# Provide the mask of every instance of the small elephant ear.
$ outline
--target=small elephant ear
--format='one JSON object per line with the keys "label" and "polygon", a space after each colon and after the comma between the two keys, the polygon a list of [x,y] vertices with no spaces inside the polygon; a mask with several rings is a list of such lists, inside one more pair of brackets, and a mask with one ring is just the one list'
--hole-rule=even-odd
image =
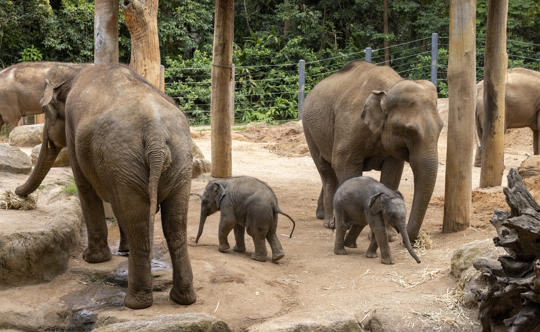
{"label": "small elephant ear", "polygon": [[402,194],[399,190],[395,190],[396,195],[403,200],[404,200],[404,198]]}
{"label": "small elephant ear", "polygon": [[215,198],[216,206],[219,210],[220,208],[221,201],[225,195],[225,188],[219,183],[214,183],[214,187],[213,189],[215,192]]}
{"label": "small elephant ear", "polygon": [[386,95],[386,92],[377,90],[373,90],[367,99],[364,105],[362,112],[361,118],[368,126],[371,131],[375,134],[379,134],[383,126],[384,122],[386,118],[386,114],[381,106],[383,99]]}
{"label": "small elephant ear", "polygon": [[385,193],[379,193],[370,197],[369,201],[369,205],[368,205],[372,214],[376,215],[382,212],[382,208],[381,199],[384,194]]}
{"label": "small elephant ear", "polygon": [[48,79],[45,79],[45,85],[43,94],[40,101],[40,106],[43,107],[47,105],[52,101],[54,94],[54,90],[55,88]]}

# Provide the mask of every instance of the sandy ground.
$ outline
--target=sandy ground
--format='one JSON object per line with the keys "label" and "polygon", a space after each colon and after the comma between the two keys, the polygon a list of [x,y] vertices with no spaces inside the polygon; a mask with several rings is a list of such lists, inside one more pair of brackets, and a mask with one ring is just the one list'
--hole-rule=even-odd
{"label": "sandy ground", "polygon": [[[501,187],[474,191],[471,227],[463,232],[448,234],[441,233],[443,215],[446,150],[446,127],[439,141],[439,168],[436,186],[422,229],[432,240],[432,248],[418,250],[422,263],[416,264],[399,241],[390,244],[395,265],[382,265],[378,259],[369,259],[364,256],[368,243],[366,230],[359,236],[357,249],[348,249],[348,256],[333,255],[334,234],[315,218],[315,209],[320,187],[320,179],[307,150],[300,123],[292,122],[278,126],[254,125],[238,128],[233,134],[233,175],[251,175],[267,182],[276,191],[281,209],[296,219],[296,229],[292,240],[287,237],[292,227],[287,218],[280,216],[278,234],[286,255],[278,264],[257,262],[249,259],[254,247],[250,238],[246,235],[247,253],[220,253],[217,249],[217,233],[219,213],[208,218],[202,238],[197,246],[194,241],[198,226],[200,202],[194,195],[190,200],[188,232],[190,255],[198,301],[190,306],[182,306],[171,303],[168,298],[168,289],[158,289],[154,294],[154,304],[151,308],[135,311],[117,305],[100,313],[100,320],[131,319],[169,313],[205,312],[223,319],[235,330],[243,330],[250,326],[276,317],[287,316],[292,320],[299,315],[315,317],[330,312],[345,312],[355,315],[359,322],[375,312],[382,313],[402,331],[437,330],[475,331],[480,330],[475,310],[469,311],[456,304],[452,291],[455,287],[455,280],[450,274],[450,259],[454,250],[462,244],[475,240],[492,238],[497,234],[488,221],[494,209],[507,209]],[[63,292],[62,301],[94,292],[98,289],[112,286],[94,282],[82,287],[80,280],[85,280],[80,271],[113,270],[126,264],[125,257],[116,257],[109,263],[90,265],[82,261],[80,253],[75,253],[70,270],[50,283],[19,288],[3,294],[23,297],[25,293],[38,291],[44,294]],[[532,133],[527,128],[508,132],[506,145],[505,164],[507,168],[516,167],[532,152]],[[413,175],[407,164],[404,171],[400,188],[409,209],[413,199]],[[195,140],[205,155],[210,158],[210,141],[208,128],[193,128]],[[169,259],[161,230],[156,228],[156,255],[166,263]],[[192,181],[192,192],[203,192],[208,176]],[[112,226],[109,242],[111,246],[118,246],[117,230]],[[479,185],[480,168],[473,168],[473,189]],[[170,281],[170,270],[160,271],[160,277]],[[378,178],[377,171],[366,174]],[[446,118],[444,106],[440,116]],[[228,240],[234,244],[232,232]]]}

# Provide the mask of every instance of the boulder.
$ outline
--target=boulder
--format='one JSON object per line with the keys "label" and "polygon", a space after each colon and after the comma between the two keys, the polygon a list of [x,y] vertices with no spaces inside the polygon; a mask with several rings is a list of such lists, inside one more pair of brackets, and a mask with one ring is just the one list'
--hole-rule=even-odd
{"label": "boulder", "polygon": [[[67,155],[66,148],[65,148],[60,151],[60,152],[55,161],[53,165],[53,167],[66,167],[70,166],[69,161],[69,159]],[[39,144],[33,147],[31,154],[31,160],[33,165],[35,165],[37,161],[40,151],[42,144]]]}
{"label": "boulder", "polygon": [[28,155],[16,147],[11,146],[7,144],[0,144],[0,171],[15,173],[19,173],[26,174],[30,173],[32,168],[32,164]]}
{"label": "boulder", "polygon": [[231,331],[225,322],[207,314],[201,313],[185,313],[187,314],[169,315],[163,315],[145,319],[125,322],[112,324],[92,330],[94,332],[135,332],[139,331],[150,332],[172,332],[176,331],[187,332],[227,332]]}
{"label": "boulder", "polygon": [[540,201],[540,155],[533,155],[524,160],[518,168],[518,172],[521,177],[523,182],[535,199],[536,201]]}
{"label": "boulder", "polygon": [[362,332],[364,331],[353,314],[342,312],[335,311],[324,314],[306,313],[301,314],[296,313],[269,320],[263,323],[254,325],[248,328],[248,332],[278,332],[315,331],[320,332],[324,331],[341,332]]}
{"label": "boulder", "polygon": [[9,144],[13,146],[26,147],[32,147],[38,144],[42,143],[43,128],[44,124],[37,124],[35,125],[27,125],[15,127],[11,132],[9,136]]}
{"label": "boulder", "polygon": [[192,167],[192,178],[196,178],[202,174],[210,172],[211,168],[211,163],[206,159],[205,158],[202,152],[198,146],[193,142],[192,145],[193,169]]}
{"label": "boulder", "polygon": [[473,266],[473,264],[477,259],[482,257],[496,259],[500,255],[506,253],[501,247],[495,247],[492,239],[487,239],[485,240],[479,240],[464,244],[453,253],[451,260],[451,274],[458,279],[459,279],[464,271]]}

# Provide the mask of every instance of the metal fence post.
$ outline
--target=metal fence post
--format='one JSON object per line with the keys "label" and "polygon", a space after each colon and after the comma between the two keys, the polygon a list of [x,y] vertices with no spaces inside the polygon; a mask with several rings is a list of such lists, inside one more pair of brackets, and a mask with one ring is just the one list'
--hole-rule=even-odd
{"label": "metal fence post", "polygon": [[365,61],[367,62],[371,62],[372,60],[372,49],[370,47],[366,47],[368,48],[365,48]]}
{"label": "metal fence post", "polygon": [[438,33],[432,33],[431,41],[431,81],[435,86],[436,90],[437,88],[437,81],[438,59]]}
{"label": "metal fence post", "polygon": [[304,98],[305,80],[305,60],[300,60],[298,66],[299,66],[298,83],[298,119],[300,120],[302,119],[303,105]]}

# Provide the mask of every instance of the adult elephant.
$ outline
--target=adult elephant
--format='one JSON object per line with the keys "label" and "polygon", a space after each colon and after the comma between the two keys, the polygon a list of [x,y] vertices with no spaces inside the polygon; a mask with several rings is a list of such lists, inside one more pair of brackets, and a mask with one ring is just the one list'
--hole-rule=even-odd
{"label": "adult elephant", "polygon": [[[505,91],[505,130],[511,128],[520,128],[529,127],[533,132],[533,151],[535,155],[540,154],[539,149],[540,137],[539,133],[540,127],[540,72],[535,71],[523,68],[515,68],[508,70]],[[474,166],[481,167],[481,154],[483,129],[484,105],[484,81],[480,81],[477,85],[476,110],[476,124],[478,140]]]}
{"label": "adult elephant", "polygon": [[93,65],[83,69],[71,80],[62,82],[54,79],[46,84],[41,102],[46,118],[43,134],[43,143],[37,163],[26,183],[16,189],[18,195],[27,195],[37,188],[49,170],[61,148],[67,146],[69,158],[77,187],[88,235],[88,246],[83,254],[83,259],[91,264],[111,260],[111,253],[107,243],[107,229],[102,201],[110,202],[121,229],[126,235],[129,247],[128,290],[125,299],[125,306],[135,309],[144,308],[152,304],[151,256],[153,243],[154,215],[160,205],[163,229],[171,257],[173,268],[173,285],[170,296],[173,301],[182,304],[192,304],[196,298],[192,282],[192,272],[187,249],[187,216],[192,170],[191,138],[187,119],[169,98],[127,67],[120,65]]}
{"label": "adult elephant", "polygon": [[378,66],[360,60],[349,63],[341,70],[318,83],[308,95],[304,104],[303,127],[310,152],[318,170],[323,184],[317,207],[317,217],[325,220],[325,226],[331,227],[333,210],[333,197],[338,185],[350,178],[361,176],[363,171],[381,170],[381,182],[391,189],[398,189],[405,161],[409,162],[414,174],[414,198],[407,228],[411,242],[417,238],[436,180],[438,161],[437,146],[439,135],[443,125],[437,110],[437,93],[433,84],[424,80],[413,81],[402,79],[392,68],[385,66]]}
{"label": "adult elephant", "polygon": [[40,103],[40,99],[43,94],[44,81],[52,76],[58,80],[64,81],[72,77],[86,65],[80,64],[53,62],[23,62],[6,68],[0,72],[0,130],[5,122],[8,134],[15,128],[22,116],[38,114],[43,113]]}

